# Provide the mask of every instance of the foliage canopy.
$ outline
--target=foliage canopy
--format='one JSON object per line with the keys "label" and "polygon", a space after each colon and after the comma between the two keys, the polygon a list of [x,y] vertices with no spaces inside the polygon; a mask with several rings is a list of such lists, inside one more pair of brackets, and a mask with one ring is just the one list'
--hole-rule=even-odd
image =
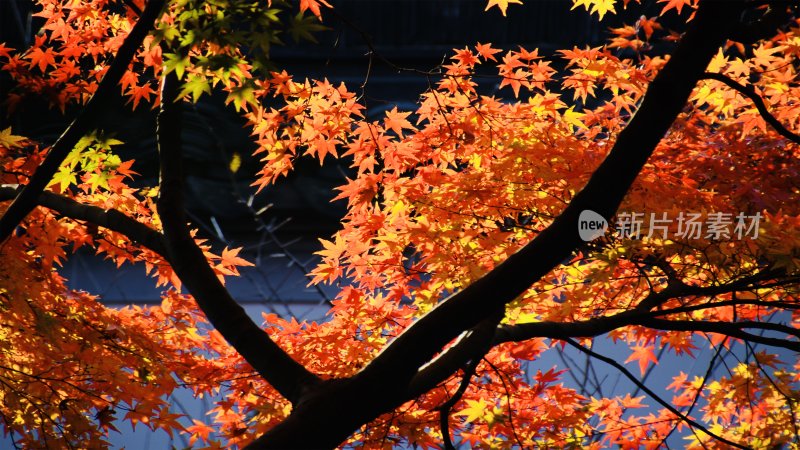
{"label": "foliage canopy", "polygon": [[[534,49],[499,49],[486,42],[455,49],[414,111],[388,110],[380,120],[366,120],[358,93],[325,80],[298,80],[270,63],[270,49],[286,36],[311,40],[332,7],[326,1],[232,0],[38,0],[44,25],[29,49],[0,48],[0,69],[15,82],[2,107],[10,115],[35,98],[63,111],[74,105],[82,110],[58,141],[49,145],[0,129],[0,240],[0,420],[22,447],[101,448],[117,420],[188,435],[192,446],[269,448],[395,445],[546,448],[659,447],[678,429],[688,448],[797,448],[799,385],[800,175],[798,165],[800,22],[794,1],[659,0],[660,14],[613,30],[604,47],[565,49],[547,58]],[[353,171],[336,196],[348,204],[339,232],[322,242],[321,263],[309,274],[313,283],[342,283],[325,322],[301,322],[265,313],[261,326],[251,320],[224,289],[224,280],[249,264],[234,248],[215,252],[186,225],[181,196],[181,105],[219,91],[248,120],[262,165],[253,186],[265,190],[293,171],[298,158],[349,158]],[[165,290],[160,306],[107,309],[95,295],[69,290],[56,268],[70,252],[86,246],[119,264],[141,264]],[[137,175],[116,153],[112,130],[93,130],[94,119],[114,106],[104,93],[120,90],[131,108],[159,107],[158,144],[162,171],[159,186],[131,187]],[[570,346],[628,376],[647,396],[607,396],[563,382],[563,369],[537,366],[542,354]],[[704,346],[713,353],[704,377],[675,373],[669,399],[639,381],[668,352],[691,361]],[[176,414],[165,399],[178,387],[190,387],[198,397],[223,394],[212,410],[210,423]],[[573,0],[573,9],[602,18],[641,4],[629,0]],[[581,212],[588,209],[612,226],[601,237],[584,243],[579,234]],[[602,339],[625,344],[624,364],[594,351],[591,344]],[[493,76],[513,101],[480,92],[477,77]],[[512,15],[520,0],[489,0],[487,6]],[[691,217],[706,228],[690,228]]]}

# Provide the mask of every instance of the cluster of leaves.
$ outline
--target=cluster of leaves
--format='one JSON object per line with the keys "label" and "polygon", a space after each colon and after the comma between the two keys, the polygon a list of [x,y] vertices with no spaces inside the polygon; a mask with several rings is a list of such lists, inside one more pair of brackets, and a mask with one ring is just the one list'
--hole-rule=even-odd
{"label": "cluster of leaves", "polygon": [[[135,244],[123,234],[41,208],[26,220],[23,231],[0,249],[5,262],[0,269],[3,346],[0,365],[3,403],[0,413],[7,431],[18,445],[36,447],[41,445],[69,448],[106,447],[108,431],[117,430],[114,421],[118,412],[125,413],[121,418],[135,425],[140,423],[152,429],[162,429],[171,435],[186,428],[169,399],[176,387],[191,387],[198,396],[217,392],[227,371],[238,364],[240,373],[248,373],[238,357],[231,363],[232,350],[216,332],[210,330],[191,297],[177,293],[182,285],[163,256]],[[120,141],[96,133],[83,139],[60,169],[51,188],[70,200],[66,207],[92,206],[104,210],[114,209],[144,224],[160,226],[152,199],[156,189],[137,190],[127,186],[132,161],[122,161],[109,150]],[[87,246],[118,264],[143,263],[158,285],[170,285],[160,306],[146,307],[108,308],[88,293],[69,290],[56,269],[67,253]],[[4,187],[24,184],[47,152],[7,129],[0,136],[0,154],[3,160],[1,183]],[[224,250],[220,256],[210,253],[210,247],[199,241],[220,280],[227,275],[238,275],[237,266],[252,265],[237,256],[240,249]]]}
{"label": "cluster of leaves", "polygon": [[70,185],[77,185],[77,173],[82,172],[86,175],[82,182],[90,191],[95,192],[100,188],[113,189],[109,183],[113,182],[118,184],[122,183],[125,177],[131,177],[136,174],[130,170],[133,161],[122,162],[119,157],[111,152],[111,146],[122,144],[121,141],[103,136],[85,136],[72,151],[53,179],[53,183],[58,185],[58,190],[64,193]]}
{"label": "cluster of leaves", "polygon": [[[283,97],[286,107],[254,106],[249,114],[265,165],[257,185],[266,186],[290,170],[297,157],[305,155],[324,161],[327,155],[350,157],[356,176],[339,189],[349,208],[341,230],[329,241],[323,240],[322,263],[312,272],[316,282],[349,281],[333,305],[331,322],[307,326],[299,349],[315,348],[333,332],[358,324],[355,337],[344,333],[333,348],[356,369],[364,365],[390,340],[447,294],[470,284],[531,240],[562,211],[602,160],[665,59],[643,55],[630,59],[614,55],[613,48],[642,48],[661,27],[655,18],[643,19],[635,27],[613,30],[616,36],[607,47],[561,51],[569,73],[560,75],[534,50],[499,51],[486,44],[456,51],[436,88],[424,94],[416,112],[389,111],[381,122],[364,121],[354,94],[325,82],[294,82],[285,74],[274,74],[268,89],[256,93],[266,106],[269,94]],[[626,310],[675,279],[690,286],[724,285],[769,266],[797,274],[798,206],[796,148],[770,130],[750,99],[718,81],[708,80],[698,85],[688,111],[681,116],[656,151],[625,200],[622,210],[665,213],[673,218],[684,212],[762,215],[757,239],[730,234],[722,238],[676,239],[677,223],[673,221],[665,238],[626,239],[610,235],[599,248],[587,249],[530,290],[506,310],[507,322],[575,322]],[[473,445],[491,446],[514,437],[523,445],[563,445],[569,429],[585,422],[577,411],[587,405],[595,413],[606,408],[572,393],[574,422],[558,415],[561,440],[547,441],[534,421],[544,416],[521,414],[535,407],[523,400],[529,391],[512,389],[516,413],[504,418],[505,428],[491,415],[479,414],[476,408],[508,410],[508,403],[489,392],[506,376],[512,386],[525,378],[523,367],[512,361],[521,354],[533,360],[542,350],[542,342],[534,340],[490,353],[477,378],[464,395],[463,411],[450,427]],[[735,46],[721,50],[707,70],[726,75],[763,96],[774,116],[793,130],[797,125],[796,85],[797,29],[757,45],[752,58],[743,58]],[[626,362],[637,362],[642,373],[657,360],[655,352],[660,346],[678,355],[690,355],[705,339],[712,348],[731,343],[724,335],[625,327],[611,332],[612,339],[625,341],[633,349]],[[766,320],[775,312],[767,301],[796,299],[796,290],[771,288],[738,294],[753,304],[729,308],[706,306],[709,296],[672,300],[663,308],[698,307],[695,312],[664,316],[670,319],[703,321]],[[352,439],[369,441],[370,433],[432,446],[436,438],[435,416],[424,414],[447,397],[436,390]],[[625,417],[631,428],[618,432],[621,416],[602,413],[598,427],[615,444],[641,442],[644,435],[657,444],[670,433],[678,418],[664,410],[659,417]],[[747,437],[760,444],[785,442],[792,435],[765,425],[756,426],[750,412],[741,410],[717,419],[711,399],[705,417],[721,435],[737,440]],[[523,101],[510,103],[478,93],[474,79],[477,66],[499,60],[497,78]],[[780,390],[763,421],[793,421],[792,402],[797,387]],[[340,363],[326,368],[327,358],[305,352],[304,361],[317,372],[343,375]],[[766,386],[774,375],[764,370],[750,372]],[[773,359],[779,372],[795,365],[797,361]],[[721,303],[737,297],[730,292],[715,296]],[[589,108],[566,107],[578,100]],[[443,389],[455,390],[455,378]],[[543,397],[561,397],[551,391],[554,386]],[[559,407],[570,408],[563,396]],[[581,437],[594,434],[582,428]]]}
{"label": "cluster of leaves", "polygon": [[[572,0],[572,9],[583,7],[587,11],[593,14],[597,14],[601,21],[606,14],[612,14],[616,13],[616,6],[621,3],[623,8],[627,8],[631,0]],[[690,10],[695,10],[698,6],[700,0],[658,0],[658,3],[664,4],[661,11],[661,15],[673,9],[680,15],[685,7]],[[523,4],[522,0],[488,0],[487,10],[496,6],[505,17],[510,4]],[[640,0],[634,0],[635,3],[640,3]]]}
{"label": "cluster of leaves", "polygon": [[[340,231],[322,243],[321,264],[312,272],[314,282],[343,283],[325,323],[303,323],[265,314],[264,329],[291,356],[322,378],[349,377],[367,364],[392,339],[449,294],[470,285],[533,239],[558,216],[599,166],[667,58],[646,55],[651,40],[670,37],[655,18],[643,18],[634,26],[617,29],[606,47],[564,50],[548,59],[534,49],[501,50],[484,43],[456,50],[433,88],[423,94],[416,111],[389,110],[381,120],[365,120],[357,95],[327,81],[297,81],[285,72],[271,71],[266,58],[283,29],[300,37],[318,29],[321,2],[302,0],[294,20],[282,18],[290,4],[249,0],[173,1],[123,78],[121,91],[133,103],[158,103],[154,83],[163,73],[175,72],[184,82],[181,96],[193,102],[219,88],[250,122],[263,166],[254,184],[262,190],[292,171],[298,158],[349,158],[353,175],[338,191],[348,208]],[[0,378],[4,426],[31,447],[56,440],[75,446],[101,447],[114,409],[127,410],[125,419],[155,428],[186,431],[192,441],[217,446],[243,445],[289,416],[290,404],[250,369],[216,332],[208,331],[192,299],[169,289],[159,307],[108,310],[87,294],[68,291],[54,267],[71,247],[90,246],[119,264],[143,262],[161,285],[181,286],[164,257],[116,232],[38,208],[23,224],[23,230],[1,247],[2,265]],[[504,325],[585,321],[619,314],[678,284],[691,293],[661,303],[662,328],[633,325],[617,328],[608,335],[631,348],[626,363],[636,363],[642,375],[656,362],[658,348],[689,358],[701,344],[719,351],[734,344],[729,335],[670,328],[663,324],[786,320],[798,328],[797,285],[730,285],[769,269],[791,279],[799,274],[800,199],[797,146],[770,129],[751,99],[718,80],[705,80],[639,175],[621,210],[676,215],[685,212],[761,215],[757,238],[718,237],[678,238],[674,222],[666,235],[631,240],[613,232],[587,246],[506,307]],[[453,408],[448,427],[471,447],[580,447],[659,445],[683,420],[667,408],[638,415],[630,410],[644,406],[641,397],[590,397],[562,384],[558,370],[532,371],[529,363],[560,343],[538,338],[495,346],[475,368],[475,376]],[[12,110],[29,96],[42,96],[58,108],[87,101],[143,5],[139,2],[41,0],[44,31],[31,48],[17,54],[0,45],[0,62],[17,84],[8,105]],[[676,375],[674,406],[691,410],[700,398],[701,420],[716,435],[757,447],[779,446],[793,440],[799,361],[764,352],[731,368],[729,376],[689,381],[684,374]],[[116,210],[158,231],[160,223],[153,201],[155,190],[129,188],[130,164],[113,155],[114,140],[97,133],[78,144],[49,189],[77,203]],[[800,28],[796,27],[757,44],[752,55],[742,55],[735,44],[719,51],[707,71],[723,75],[760,95],[777,121],[798,130],[797,58],[800,54]],[[427,393],[363,427],[349,439],[349,444],[379,447],[399,442],[435,449],[442,440],[438,411],[462,382],[458,373]],[[25,184],[48,150],[5,131],[0,134],[2,185]],[[197,420],[187,428],[168,407],[167,397],[178,385],[191,386],[197,396],[226,392],[212,411],[213,427]],[[220,278],[247,264],[233,249],[216,256],[199,241]],[[481,93],[476,79],[487,74],[486,65],[514,102]],[[577,0],[573,3],[601,16],[614,12],[615,0]],[[697,0],[663,1],[662,16],[696,8]],[[723,446],[699,432],[689,447]],[[509,1],[489,0],[505,13]],[[791,313],[776,313],[786,304],[796,306]]]}
{"label": "cluster of leaves", "polygon": [[[221,85],[230,93],[229,100],[240,106],[242,102],[251,101],[252,78],[251,71],[259,72],[270,68],[269,53],[272,45],[282,43],[281,35],[287,33],[296,40],[313,38],[311,33],[323,29],[309,10],[318,16],[321,2],[311,0],[301,2],[299,12],[293,15],[290,3],[282,0],[270,1],[266,8],[261,0],[225,0],[207,1],[184,0],[170,3],[154,30],[145,40],[120,83],[122,92],[135,108],[143,101],[158,100],[155,96],[161,73],[175,71],[181,78],[188,73],[182,97],[191,94],[195,102],[203,93],[210,94],[212,88]],[[32,46],[22,52],[0,45],[0,61],[4,60],[3,69],[14,77],[16,91],[9,94],[6,100],[9,111],[30,97],[39,98],[62,110],[71,102],[85,103],[91,96],[108,68],[110,61],[135,23],[145,4],[144,0],[99,0],[75,2],[46,0],[37,2],[42,9],[34,15],[44,19],[43,33],[37,36]]]}

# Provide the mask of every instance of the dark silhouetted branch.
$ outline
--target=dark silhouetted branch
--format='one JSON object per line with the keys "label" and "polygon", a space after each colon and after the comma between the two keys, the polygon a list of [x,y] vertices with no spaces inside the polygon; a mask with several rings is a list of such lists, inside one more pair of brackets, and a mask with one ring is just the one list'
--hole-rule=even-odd
{"label": "dark silhouetted branch", "polygon": [[[692,296],[711,296],[734,292],[748,288],[756,289],[762,286],[754,284],[759,280],[767,281],[776,275],[774,271],[764,271],[726,284],[702,287],[689,286],[684,284],[671,286],[661,291],[650,293],[636,308],[611,315],[575,322],[565,322],[545,321],[510,325],[506,324],[501,325],[496,329],[494,345],[511,341],[517,342],[535,338],[550,338],[555,339],[595,337],[621,327],[632,325],[638,325],[662,330],[708,332],[713,332],[774,346],[800,351],[800,343],[783,339],[777,339],[748,333],[742,330],[747,328],[776,331],[800,338],[800,330],[783,324],[755,321],[723,322],[662,319],[658,317],[702,309],[751,304],[756,302],[746,300],[717,302],[699,305],[685,306],[661,310],[650,309],[671,299]],[[765,307],[788,309],[797,309],[800,305],[787,302],[757,302]],[[791,282],[798,282],[792,278]]]}
{"label": "dark silhouetted branch", "polygon": [[483,277],[444,301],[415,323],[384,349],[363,371],[381,379],[385,374],[412,371],[427,361],[449,341],[465,329],[470,328],[514,299],[558,265],[583,243],[578,233],[578,217],[583,210],[592,210],[609,220],[646,161],[684,106],[697,81],[702,75],[710,59],[724,42],[728,29],[737,21],[744,2],[712,2],[703,2],[692,25],[671,59],[650,85],[639,109],[622,132],[610,153],[583,189],[557,218],[531,242]]}
{"label": "dark silhouetted branch", "polygon": [[430,362],[421,367],[409,383],[406,394],[412,399],[428,391],[452,374],[470,360],[480,360],[493,345],[495,338],[496,328],[502,319],[502,315],[498,314],[484,321],[476,327],[468,331],[451,346],[438,355]]}
{"label": "dark silhouetted branch", "polygon": [[[64,196],[46,191],[39,195],[38,205],[45,207],[71,219],[84,221],[122,234],[132,241],[154,252],[167,259],[167,253],[162,234],[157,231],[115,209],[104,209],[97,206],[84,204]],[[0,201],[14,199],[19,190],[9,187],[0,187]]]}
{"label": "dark silhouetted branch", "polygon": [[163,82],[157,133],[160,164],[160,191],[157,208],[162,221],[168,251],[173,269],[195,299],[209,321],[255,370],[283,396],[294,403],[310,388],[320,383],[318,378],[293,359],[273,341],[265,331],[258,327],[220,282],[203,253],[191,236],[184,213],[181,139],[182,107],[176,100],[180,84],[174,72],[166,75]]}
{"label": "dark silhouetted branch", "polygon": [[660,330],[701,332],[711,332],[775,347],[785,348],[800,353],[800,342],[793,341],[785,339],[768,337],[754,334],[743,331],[744,328],[748,328],[777,331],[797,336],[799,330],[786,326],[774,323],[762,322],[731,322],[676,320],[659,319],[650,317],[635,319],[632,324]]}
{"label": "dark silhouetted branch", "polygon": [[695,305],[676,307],[652,312],[650,316],[664,316],[690,312],[714,308],[751,305],[766,308],[770,308],[790,310],[796,310],[800,309],[800,303],[780,301],[748,300],[737,299],[706,303]]}
{"label": "dark silhouetted branch", "polygon": [[719,81],[750,99],[754,104],[761,117],[778,133],[796,144],[800,144],[800,136],[789,130],[770,113],[762,97],[751,87],[742,85],[729,77],[719,73],[706,72],[701,79],[709,79]]}
{"label": "dark silhouetted branch", "polygon": [[440,427],[443,438],[445,450],[455,450],[450,434],[449,425],[449,418],[452,407],[456,405],[460,400],[468,387],[479,363],[481,360],[480,358],[468,362],[463,371],[462,381],[454,394],[444,403],[439,407],[440,419]]}

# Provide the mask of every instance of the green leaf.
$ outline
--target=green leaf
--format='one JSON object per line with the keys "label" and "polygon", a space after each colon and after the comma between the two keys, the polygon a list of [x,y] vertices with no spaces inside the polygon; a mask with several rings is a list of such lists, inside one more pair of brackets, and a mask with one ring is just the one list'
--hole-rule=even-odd
{"label": "green leaf", "polygon": [[320,24],[315,16],[304,15],[303,13],[298,13],[292,20],[288,29],[289,33],[296,42],[303,40],[309,41],[315,43],[319,42],[311,33],[330,29]]}
{"label": "green leaf", "polygon": [[196,75],[191,75],[186,83],[184,83],[183,87],[179,94],[179,98],[183,98],[191,93],[193,103],[197,103],[200,97],[203,93],[210,94],[211,92],[211,87],[208,80],[204,77]]}
{"label": "green leaf", "polygon": [[159,43],[163,41],[170,42],[181,36],[177,28],[165,23],[160,23],[156,29],[152,33],[155,38],[151,44],[151,48]]}
{"label": "green leaf", "polygon": [[94,136],[95,146],[99,149],[106,150],[110,150],[112,146],[119,145],[123,144],[123,142],[102,133],[99,133]]}
{"label": "green leaf", "polygon": [[247,103],[254,105],[256,104],[255,91],[254,87],[250,84],[246,84],[241,86],[233,88],[226,99],[226,104],[233,102],[237,112]]}
{"label": "green leaf", "polygon": [[190,61],[188,56],[181,56],[177,54],[173,53],[168,53],[164,54],[165,59],[164,62],[165,74],[170,72],[175,71],[178,79],[182,79],[185,70],[188,65],[189,67]]}
{"label": "green leaf", "polygon": [[66,166],[62,166],[54,175],[51,181],[48,185],[49,187],[58,183],[60,192],[64,192],[69,185],[77,183],[77,178],[74,172],[70,168]]}
{"label": "green leaf", "polygon": [[236,67],[240,61],[238,59],[226,54],[213,54],[206,56],[201,56],[197,58],[197,66],[206,68],[213,71],[221,69],[230,70]]}
{"label": "green leaf", "polygon": [[270,21],[275,22],[280,22],[280,17],[279,19],[278,15],[281,11],[280,9],[270,8],[272,9],[268,9],[264,12],[264,16],[268,18]]}
{"label": "green leaf", "polygon": [[88,147],[95,141],[95,135],[93,131],[91,134],[83,136],[77,143],[72,151],[76,154],[79,154]]}
{"label": "green leaf", "polygon": [[97,191],[98,187],[101,187],[106,189],[110,188],[108,182],[111,177],[111,174],[106,172],[96,172],[89,174],[87,181],[89,184],[92,191]]}

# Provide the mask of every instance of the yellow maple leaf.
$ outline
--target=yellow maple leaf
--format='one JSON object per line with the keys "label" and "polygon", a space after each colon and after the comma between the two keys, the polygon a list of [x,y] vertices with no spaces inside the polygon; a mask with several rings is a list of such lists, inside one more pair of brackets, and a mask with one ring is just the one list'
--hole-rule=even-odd
{"label": "yellow maple leaf", "polygon": [[712,59],[707,68],[707,71],[716,73],[721,72],[724,67],[728,64],[728,59],[723,53],[721,48],[718,52]]}
{"label": "yellow maple leaf", "polygon": [[580,119],[586,114],[574,111],[574,106],[573,105],[562,114],[562,119],[574,129],[578,128],[589,129]]}
{"label": "yellow maple leaf", "polygon": [[496,6],[500,9],[503,16],[506,16],[506,12],[509,4],[512,3],[518,4],[522,4],[522,0],[489,0],[486,8],[487,12],[491,7]]}
{"label": "yellow maple leaf", "polygon": [[592,7],[590,11],[592,13],[598,13],[600,20],[602,20],[604,16],[607,12],[616,13],[614,7],[616,0],[595,0]]}
{"label": "yellow maple leaf", "polygon": [[8,148],[21,147],[26,138],[22,136],[14,135],[11,132],[11,126],[3,130],[0,130],[0,146]]}
{"label": "yellow maple leaf", "polygon": [[609,12],[616,13],[615,6],[616,0],[573,0],[573,5],[571,9],[574,9],[580,6],[584,6],[589,13],[596,13],[599,15],[599,19],[602,20],[605,14]]}
{"label": "yellow maple leaf", "polygon": [[466,422],[472,422],[480,418],[482,418],[487,414],[489,405],[484,399],[480,399],[477,401],[467,399],[466,402],[468,407],[454,414],[458,416],[466,416]]}

